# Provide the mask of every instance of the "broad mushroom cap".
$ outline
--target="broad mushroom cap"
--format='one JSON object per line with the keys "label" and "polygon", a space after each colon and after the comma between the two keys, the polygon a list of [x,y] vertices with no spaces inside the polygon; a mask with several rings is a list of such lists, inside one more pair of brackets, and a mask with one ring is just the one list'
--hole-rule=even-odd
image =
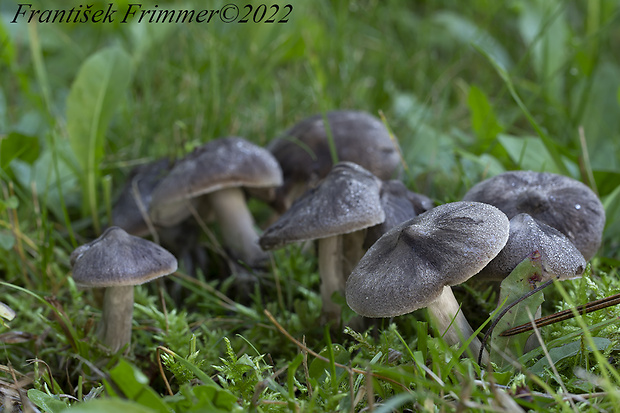
{"label": "broad mushroom cap", "polygon": [[475,202],[454,202],[438,206],[418,216],[395,227],[384,235],[369,249],[348,278],[346,285],[346,299],[349,306],[360,315],[368,317],[390,317],[405,314],[427,306],[442,294],[444,287],[460,284],[479,272],[505,245],[509,235],[509,222],[505,214],[491,205]]}
{"label": "broad mushroom cap", "polygon": [[530,171],[509,171],[476,184],[466,194],[462,200],[488,203],[495,206],[504,212],[510,219],[520,213],[527,213],[537,220],[557,229],[570,239],[587,261],[594,256],[600,245],[605,222],[605,211],[600,201],[594,192],[583,183],[565,176],[549,173],[542,173]]}
{"label": "broad mushroom cap", "polygon": [[[341,110],[328,112],[326,116],[339,161],[347,161],[356,163],[368,170],[380,179],[385,180],[393,178],[400,166],[400,158],[396,144],[392,140],[388,131],[381,121],[368,113],[360,111]],[[319,114],[302,120],[269,144],[268,148],[281,165],[284,178],[284,184],[280,191],[279,197],[287,197],[295,184],[300,182],[311,187],[315,186],[318,181],[326,176],[333,164],[323,115]]]}
{"label": "broad mushroom cap", "polygon": [[120,227],[132,235],[141,236],[149,235],[149,229],[141,213],[136,201],[136,196],[138,196],[147,213],[151,202],[153,190],[157,185],[165,176],[173,165],[167,158],[163,158],[156,161],[135,167],[130,173],[126,183],[121,192],[112,210],[112,224]]}
{"label": "broad mushroom cap", "polygon": [[566,236],[556,229],[534,219],[530,215],[522,213],[517,215],[510,220],[510,234],[506,245],[502,250],[477,276],[485,279],[496,280],[502,280],[510,274],[516,266],[533,252],[538,251],[541,255],[543,270],[543,282],[552,277],[556,277],[561,280],[565,280],[580,277],[586,266],[586,261],[582,255]]}
{"label": "broad mushroom cap", "polygon": [[317,187],[309,190],[301,197],[273,224],[267,228],[260,239],[260,245],[265,250],[280,248],[290,243],[301,241],[325,238],[336,235],[350,233],[375,225],[384,221],[385,217],[380,200],[380,180],[371,173],[359,165],[349,162],[339,162]]}
{"label": "broad mushroom cap", "polygon": [[152,242],[129,234],[119,227],[110,227],[98,238],[74,250],[70,257],[72,268],[73,277],[77,285],[85,287],[109,287],[138,285],[177,271],[177,260],[173,255],[163,248]]}
{"label": "broad mushroom cap", "polygon": [[237,136],[214,140],[197,148],[181,160],[177,162],[168,175],[153,191],[150,214],[155,223],[165,226],[174,225],[191,215],[188,210],[183,217],[183,211],[187,209],[184,204],[195,197],[231,187],[274,187],[282,184],[282,172],[278,163],[270,152]]}

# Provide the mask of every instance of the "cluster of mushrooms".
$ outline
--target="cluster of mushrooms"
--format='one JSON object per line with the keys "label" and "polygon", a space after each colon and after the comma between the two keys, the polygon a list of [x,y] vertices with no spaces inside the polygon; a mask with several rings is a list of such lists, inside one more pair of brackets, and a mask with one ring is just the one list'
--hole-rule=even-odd
{"label": "cluster of mushrooms", "polygon": [[[341,307],[332,300],[334,294],[344,294],[348,305],[362,317],[392,317],[427,307],[437,329],[451,346],[472,337],[473,331],[450,289],[474,276],[489,280],[502,280],[523,260],[536,250],[541,255],[545,278],[571,279],[580,276],[600,245],[605,219],[603,205],[586,185],[565,176],[527,171],[507,172],[474,185],[461,201],[435,206],[429,197],[409,191],[398,178],[401,159],[396,144],[381,121],[365,112],[336,111],[304,119],[264,149],[237,137],[215,139],[175,162],[164,159],[134,169],[114,208],[113,225],[97,239],[76,249],[71,257],[75,282],[85,287],[106,287],[103,317],[98,334],[105,345],[115,352],[130,343],[134,286],[177,270],[176,258],[160,246],[138,237],[150,235],[175,254],[189,273],[203,261],[192,246],[200,231],[199,222],[218,223],[224,252],[232,266],[254,269],[267,266],[268,252],[286,245],[316,240],[324,322],[340,323]],[[261,235],[246,204],[250,196],[267,203],[278,217]],[[481,349],[480,341],[474,336],[469,344],[475,355]]]}

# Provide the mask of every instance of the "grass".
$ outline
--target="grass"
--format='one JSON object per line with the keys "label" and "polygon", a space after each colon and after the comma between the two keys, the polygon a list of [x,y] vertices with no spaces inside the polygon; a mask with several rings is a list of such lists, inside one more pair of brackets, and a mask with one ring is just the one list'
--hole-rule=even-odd
{"label": "grass", "polygon": [[[465,410],[500,411],[521,408],[536,411],[615,411],[620,397],[618,363],[618,309],[612,308],[540,330],[544,348],[496,372],[484,371],[433,335],[423,312],[379,322],[378,334],[359,331],[331,334],[320,325],[319,281],[314,253],[295,245],[273,253],[273,267],[247,299],[233,296],[233,280],[217,281],[217,271],[192,278],[179,273],[168,282],[137,287],[132,348],[127,356],[105,354],[91,334],[101,312],[94,293],[77,289],[70,276],[69,253],[78,245],[93,239],[108,221],[110,205],[133,166],[164,156],[181,156],[200,144],[220,136],[239,135],[263,146],[301,118],[335,108],[355,108],[382,115],[400,144],[407,168],[403,178],[407,186],[442,203],[459,199],[475,182],[505,170],[520,169],[559,172],[587,183],[598,192],[606,208],[607,222],[602,247],[592,262],[591,275],[545,291],[544,314],[619,292],[620,206],[619,63],[616,51],[620,40],[617,3],[600,0],[586,2],[534,1],[415,2],[366,0],[295,2],[288,24],[271,24],[10,24],[18,2],[2,2],[0,30],[0,249],[0,300],[15,309],[17,318],[0,326],[0,399],[5,406],[35,404],[41,411],[108,411],[114,407],[136,411],[231,411],[318,411]],[[493,309],[497,294],[488,286],[474,282],[455,290],[474,326],[483,324]],[[84,62],[112,52],[123,64],[100,61],[108,80]],[[271,214],[265,205],[252,201],[251,209],[263,227]],[[172,298],[172,285],[180,286],[182,303]],[[79,77],[86,95],[78,99],[75,86]],[[68,2],[48,2],[45,7],[68,8]],[[206,8],[208,3],[190,2],[188,8]],[[178,3],[159,2],[160,7],[180,7]],[[224,2],[210,1],[208,8],[219,8]],[[354,315],[344,306],[345,320]]]}

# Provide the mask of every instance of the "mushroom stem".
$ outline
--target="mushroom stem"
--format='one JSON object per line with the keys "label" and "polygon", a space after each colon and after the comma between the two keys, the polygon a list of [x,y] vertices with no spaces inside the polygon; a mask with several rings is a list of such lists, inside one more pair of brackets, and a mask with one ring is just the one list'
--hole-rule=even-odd
{"label": "mushroom stem", "polygon": [[329,237],[318,239],[318,264],[321,283],[320,289],[322,300],[322,317],[328,321],[340,321],[341,310],[340,306],[332,301],[332,294],[337,291],[344,292],[345,288],[346,280],[343,276],[343,241],[342,236],[338,235]]}
{"label": "mushroom stem", "polygon": [[[453,294],[452,290],[449,286],[445,286],[440,296],[427,306],[430,315],[438,330],[448,345],[460,344],[475,333],[461,310],[457,301]],[[469,348],[474,356],[479,354],[481,346],[480,340],[475,336],[470,343]],[[485,349],[482,359],[483,364],[488,364],[488,353]]]}
{"label": "mushroom stem", "polygon": [[130,342],[131,338],[131,334],[134,298],[134,286],[129,286],[123,286],[109,287],[105,289],[103,311],[102,319],[99,327],[98,334],[104,345],[110,348],[114,353]]}
{"label": "mushroom stem", "polygon": [[360,230],[345,234],[342,235],[343,239],[343,256],[342,277],[346,285],[346,280],[366,252],[367,248],[364,248],[364,243],[367,232],[367,229]]}
{"label": "mushroom stem", "polygon": [[247,207],[245,198],[243,192],[240,188],[225,188],[206,195],[210,206],[211,206],[222,231],[222,236],[224,240],[224,244],[228,247],[235,258],[240,259],[251,266],[255,266],[259,265],[269,257],[260,247],[258,243],[259,237],[254,228],[254,220]]}

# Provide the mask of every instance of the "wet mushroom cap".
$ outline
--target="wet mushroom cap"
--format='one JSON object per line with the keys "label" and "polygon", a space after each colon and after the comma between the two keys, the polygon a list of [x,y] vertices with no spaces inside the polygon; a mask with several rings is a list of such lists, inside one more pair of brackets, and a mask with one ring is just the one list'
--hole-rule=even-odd
{"label": "wet mushroom cap", "polygon": [[605,211],[600,201],[594,192],[583,183],[565,176],[549,173],[542,173],[530,171],[511,171],[496,176],[476,184],[468,191],[462,200],[488,203],[495,206],[504,212],[510,219],[520,213],[527,213],[537,220],[557,229],[570,239],[587,261],[593,257],[600,246],[605,220]]}
{"label": "wet mushroom cap", "polygon": [[261,247],[266,250],[279,248],[294,242],[324,238],[336,235],[349,233],[381,223],[386,218],[380,202],[380,180],[371,173],[359,165],[349,162],[342,162],[337,164],[317,188],[311,189],[294,202],[290,209],[285,212],[276,222],[266,229],[260,240]]}
{"label": "wet mushroom cap", "polygon": [[510,234],[506,245],[502,250],[477,276],[488,279],[501,280],[508,276],[516,266],[533,252],[538,251],[541,255],[545,278],[557,277],[561,280],[565,280],[580,277],[586,266],[586,261],[582,255],[568,238],[556,229],[534,219],[530,215],[522,213],[517,215],[510,220]]}
{"label": "wet mushroom cap", "polygon": [[77,285],[85,287],[109,287],[138,285],[171,273],[177,270],[177,261],[175,257],[163,248],[152,242],[129,234],[119,227],[110,227],[98,238],[74,250],[70,257],[72,268],[73,277]]}
{"label": "wet mushroom cap", "polygon": [[155,222],[166,226],[178,223],[178,219],[174,217],[176,213],[181,213],[184,209],[184,203],[193,198],[222,189],[234,187],[274,187],[282,184],[282,174],[279,164],[270,152],[237,136],[214,140],[197,148],[181,160],[177,162],[165,179],[160,182],[153,192],[151,206],[151,216]]}
{"label": "wet mushroom cap", "polygon": [[405,314],[427,306],[441,295],[444,287],[462,283],[480,271],[505,246],[509,233],[509,222],[505,214],[491,205],[475,202],[453,202],[436,207],[395,227],[384,235],[369,249],[348,278],[346,286],[346,299],[349,306],[360,315],[368,317],[390,317]]}

